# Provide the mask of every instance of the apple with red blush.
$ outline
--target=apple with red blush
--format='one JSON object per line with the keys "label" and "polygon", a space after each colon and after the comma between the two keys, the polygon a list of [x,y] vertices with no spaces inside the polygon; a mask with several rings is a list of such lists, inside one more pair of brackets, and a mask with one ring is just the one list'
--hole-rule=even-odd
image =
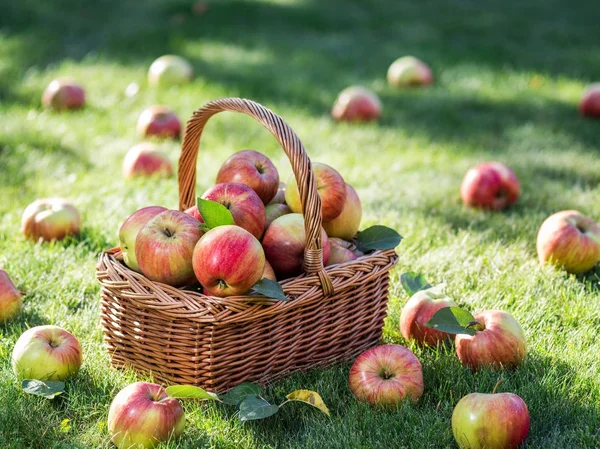
{"label": "apple with red blush", "polygon": [[35,201],[27,206],[22,215],[21,224],[21,231],[26,238],[35,241],[43,241],[60,240],[69,235],[75,235],[79,234],[81,227],[81,218],[78,210],[72,203],[64,199],[58,198],[44,198]]}
{"label": "apple with red blush", "polygon": [[364,254],[359,250],[356,247],[353,243],[334,237],[329,238],[330,246],[330,255],[326,264],[326,266],[330,266],[355,260]]}
{"label": "apple with red blush", "polygon": [[517,177],[513,170],[503,163],[497,162],[484,162],[468,170],[461,184],[460,193],[464,204],[472,207],[493,210],[501,210],[516,203],[520,195],[520,185]]}
{"label": "apple with red blush", "polygon": [[14,284],[5,270],[0,269],[0,323],[5,323],[19,314],[23,304],[21,294]]}
{"label": "apple with red blush", "polygon": [[118,233],[119,243],[124,262],[130,269],[141,273],[135,254],[135,244],[138,233],[146,223],[157,215],[167,210],[166,208],[159,206],[149,206],[137,210],[126,219],[121,226]]}
{"label": "apple with red blush", "polygon": [[331,111],[331,115],[334,120],[338,121],[361,122],[365,122],[377,120],[381,116],[382,107],[380,99],[374,92],[367,88],[362,86],[351,86],[341,91],[335,101]]}
{"label": "apple with red blush", "polygon": [[280,181],[279,186],[277,192],[269,204],[279,203],[281,204],[285,204],[285,197],[286,183]]}
{"label": "apple with red blush", "polygon": [[183,57],[176,55],[165,55],[156,59],[151,65],[148,72],[148,81],[151,86],[159,86],[163,87],[186,84],[190,82],[193,76],[193,69],[190,63]]}
{"label": "apple with red blush", "polygon": [[77,83],[73,80],[68,78],[59,78],[50,82],[42,94],[42,104],[47,108],[51,108],[58,111],[80,109],[85,105],[85,91],[82,86]]}
{"label": "apple with red blush", "polygon": [[153,137],[178,139],[181,134],[181,122],[175,113],[169,107],[160,105],[155,105],[145,109],[141,114],[137,123],[137,128],[138,134],[142,137]]}
{"label": "apple with red blush", "polygon": [[134,146],[128,150],[123,161],[122,169],[123,175],[126,179],[137,177],[160,176],[169,177],[173,175],[173,168],[168,156],[155,145],[149,142],[144,142]]}
{"label": "apple with red blush", "polygon": [[362,207],[359,196],[354,188],[347,183],[345,184],[346,190],[345,201],[341,213],[336,217],[329,221],[323,223],[323,226],[329,237],[336,237],[348,241],[353,239],[356,235],[360,226],[362,215]]}
{"label": "apple with red blush", "polygon": [[579,104],[579,110],[581,114],[585,116],[590,117],[600,118],[600,83],[594,83],[587,88],[584,92]]}
{"label": "apple with red blush", "polygon": [[390,66],[387,73],[387,78],[388,82],[391,86],[398,87],[423,86],[427,86],[433,83],[433,75],[431,69],[422,61],[412,56],[404,56],[394,61]]}
{"label": "apple with red blush", "polygon": [[270,203],[265,206],[265,231],[268,227],[275,219],[287,214],[292,213],[291,209],[286,204],[276,203]]}

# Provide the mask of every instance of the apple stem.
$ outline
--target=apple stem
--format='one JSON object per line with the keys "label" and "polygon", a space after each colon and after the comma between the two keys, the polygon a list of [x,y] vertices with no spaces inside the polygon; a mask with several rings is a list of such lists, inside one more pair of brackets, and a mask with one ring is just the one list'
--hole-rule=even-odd
{"label": "apple stem", "polygon": [[504,379],[499,379],[495,385],[493,389],[492,394],[494,394],[496,393],[497,389],[504,381]]}
{"label": "apple stem", "polygon": [[474,329],[476,331],[481,331],[485,330],[485,325],[479,321],[478,320],[475,320],[471,321],[464,327],[468,329],[470,328]]}

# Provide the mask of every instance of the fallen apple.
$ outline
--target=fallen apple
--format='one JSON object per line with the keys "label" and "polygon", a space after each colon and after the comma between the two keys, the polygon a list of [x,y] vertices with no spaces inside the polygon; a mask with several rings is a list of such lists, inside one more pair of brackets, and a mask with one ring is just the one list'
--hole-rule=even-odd
{"label": "fallen apple", "polygon": [[193,76],[193,69],[190,63],[183,57],[175,55],[165,55],[156,59],[151,65],[148,72],[148,81],[151,86],[162,86],[179,85],[189,83]]}
{"label": "fallen apple", "polygon": [[163,176],[170,177],[173,173],[173,168],[168,156],[155,145],[149,142],[144,142],[134,146],[127,152],[122,165],[122,171],[125,178],[130,178],[138,176]]}
{"label": "fallen apple", "polygon": [[422,61],[412,56],[404,56],[394,61],[390,66],[387,73],[387,79],[390,85],[396,87],[419,86],[426,86],[432,84],[433,80],[433,76],[430,68]]}
{"label": "fallen apple", "polygon": [[380,117],[382,108],[381,102],[376,94],[367,88],[360,86],[352,86],[341,91],[336,100],[332,109],[331,114],[334,120],[339,121],[369,121],[376,120]]}
{"label": "fallen apple", "polygon": [[22,299],[21,294],[14,284],[5,270],[0,269],[0,323],[4,323],[18,315],[22,308]]}
{"label": "fallen apple", "polygon": [[154,137],[178,139],[181,134],[181,124],[175,113],[166,106],[157,105],[146,108],[141,114],[137,123],[137,128],[138,134],[142,137]]}
{"label": "fallen apple", "polygon": [[584,92],[579,104],[579,109],[582,115],[590,117],[600,117],[600,83],[594,83],[587,88]]}
{"label": "fallen apple", "polygon": [[81,226],[81,219],[78,211],[75,206],[66,200],[58,198],[46,198],[37,200],[27,206],[23,213],[21,223],[21,230],[26,238],[36,241],[43,241],[60,240],[64,238],[68,235],[75,235],[79,234]]}
{"label": "fallen apple", "polygon": [[356,191],[352,186],[346,183],[346,198],[341,213],[333,219],[324,223],[323,226],[329,237],[336,237],[348,241],[353,239],[356,235],[360,226],[362,215],[362,208],[360,200]]}
{"label": "fallen apple", "polygon": [[497,162],[487,162],[478,165],[467,172],[462,182],[460,192],[464,204],[473,207],[494,210],[500,210],[516,203],[520,195],[520,184],[514,172],[507,165]]}
{"label": "fallen apple", "polygon": [[50,82],[42,94],[42,104],[47,108],[52,108],[56,110],[69,110],[82,108],[85,104],[85,91],[81,86],[71,79],[67,78],[59,78]]}

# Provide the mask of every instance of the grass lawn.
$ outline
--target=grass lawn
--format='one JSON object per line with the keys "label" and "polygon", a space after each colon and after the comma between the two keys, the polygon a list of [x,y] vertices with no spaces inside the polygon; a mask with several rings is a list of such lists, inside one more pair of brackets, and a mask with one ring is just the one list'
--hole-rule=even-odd
{"label": "grass lawn", "polygon": [[[600,32],[597,1],[532,0],[527,2],[338,0],[212,1],[203,16],[192,16],[188,0],[106,0],[101,2],[10,0],[0,3],[0,264],[25,294],[23,314],[0,328],[0,448],[80,448],[111,447],[105,425],[110,401],[122,387],[143,377],[110,368],[99,322],[99,285],[94,276],[98,253],[116,245],[119,224],[137,208],[154,204],[177,208],[177,179],[125,182],[119,170],[126,150],[139,141],[134,128],[140,111],[152,103],[169,104],[185,121],[196,108],[217,97],[240,96],[256,100],[282,116],[300,136],[312,160],[334,165],[357,190],[364,206],[363,227],[379,223],[395,228],[406,238],[398,248],[399,264],[393,271],[384,341],[407,345],[422,361],[426,390],[418,405],[382,411],[357,402],[347,387],[348,364],[292,375],[267,387],[267,397],[277,403],[292,390],[303,388],[319,391],[331,411],[331,419],[300,403],[287,406],[278,415],[260,422],[240,423],[235,413],[225,406],[185,402],[187,425],[183,438],[163,448],[455,448],[450,422],[453,407],[461,397],[473,391],[490,392],[498,379],[505,379],[499,390],[515,392],[525,400],[532,416],[527,448],[600,448],[600,269],[578,277],[538,265],[535,249],[536,232],[546,216],[561,209],[577,209],[600,221],[600,122],[582,118],[575,110],[583,88],[600,75]],[[523,326],[529,347],[527,362],[515,372],[484,370],[474,374],[460,364],[451,346],[424,350],[402,339],[398,327],[399,313],[408,298],[398,281],[401,272],[421,271],[431,283],[446,282],[449,296],[472,311],[499,308],[510,312]],[[67,393],[52,401],[22,394],[10,366],[10,354],[17,337],[30,326],[52,324],[67,328],[80,338],[85,356],[81,374],[67,384]],[[237,114],[220,114],[208,123],[198,159],[198,194],[213,184],[219,165],[233,152],[247,148],[259,149],[273,159],[285,181],[292,169],[272,136],[251,119]],[[517,205],[504,213],[487,213],[464,209],[457,194],[463,174],[474,164],[491,158],[509,164],[520,177],[523,195]],[[26,242],[19,232],[21,212],[34,199],[53,196],[71,199],[83,213],[84,229],[80,238],[43,245]],[[382,98],[384,113],[379,123],[353,126],[331,122],[328,111],[338,92],[351,83],[372,87]],[[41,110],[40,95],[51,78],[69,74],[87,88],[89,106],[83,111],[61,114]],[[146,86],[146,69],[157,56],[178,53],[192,60],[197,76],[192,84],[160,91]],[[394,90],[385,83],[385,72],[393,60],[408,53],[431,63],[437,82],[430,89]],[[180,143],[165,141],[161,144],[176,164]],[[139,94],[130,98],[124,92],[132,81],[141,85]]]}

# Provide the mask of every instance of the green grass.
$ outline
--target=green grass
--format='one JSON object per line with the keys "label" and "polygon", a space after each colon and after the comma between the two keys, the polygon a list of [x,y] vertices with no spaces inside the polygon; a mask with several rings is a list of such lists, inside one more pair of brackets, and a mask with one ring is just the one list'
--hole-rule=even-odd
{"label": "green grass", "polygon": [[[94,274],[98,253],[117,244],[118,225],[137,208],[155,203],[176,209],[178,190],[175,179],[125,182],[119,172],[126,149],[138,142],[134,127],[140,111],[152,102],[170,104],[184,120],[207,101],[224,96],[241,96],[258,101],[283,116],[301,138],[311,159],[334,165],[358,191],[364,206],[363,226],[379,223],[396,228],[405,238],[398,249],[400,260],[393,272],[384,341],[408,345],[424,364],[425,392],[419,404],[381,411],[355,401],[347,386],[348,364],[291,376],[268,387],[267,396],[277,402],[295,388],[318,390],[331,410],[331,419],[295,403],[268,420],[242,424],[228,407],[185,402],[187,428],[182,438],[162,447],[181,448],[455,448],[450,427],[452,408],[461,396],[474,391],[489,392],[500,377],[505,380],[500,390],[519,393],[532,413],[527,448],[598,448],[600,443],[600,269],[579,278],[537,265],[535,235],[544,218],[557,210],[574,208],[600,220],[600,122],[581,118],[575,109],[583,88],[600,74],[600,31],[597,20],[597,2],[590,0],[573,5],[558,0],[525,2],[337,0],[212,1],[203,17],[189,15],[189,1],[127,0],[98,2],[10,0],[0,3],[0,263],[26,295],[23,315],[0,328],[0,448],[75,448],[110,447],[106,426],[108,407],[117,390],[141,377],[110,368],[99,322],[99,286]],[[474,311],[497,307],[509,311],[523,325],[530,351],[525,365],[513,372],[481,371],[474,374],[461,366],[451,348],[421,349],[401,338],[397,319],[406,300],[398,275],[407,270],[422,272],[433,283],[446,282],[449,296]],[[10,354],[17,337],[30,326],[52,323],[72,330],[82,342],[85,358],[81,374],[67,385],[66,395],[50,401],[22,394],[10,368]],[[271,134],[247,117],[223,113],[209,122],[199,156],[198,193],[211,186],[220,164],[237,149],[256,148],[271,157],[286,180],[292,170]],[[523,194],[519,204],[504,213],[485,213],[462,208],[457,190],[467,168],[490,158],[511,164],[521,181]],[[41,246],[25,241],[19,233],[21,212],[36,197],[60,196],[72,200],[82,212],[85,228],[80,238]],[[356,126],[332,123],[327,114],[338,91],[350,84],[365,84],[381,95],[385,111],[380,123]],[[70,74],[86,86],[90,105],[81,112],[58,114],[41,110],[39,99],[44,86],[55,76]],[[162,91],[149,88],[144,78],[150,62],[163,53],[178,53],[192,60],[197,76],[191,85]],[[397,57],[412,53],[432,64],[436,85],[426,90],[394,90],[385,84],[386,67]],[[162,145],[176,163],[180,143],[166,141]],[[132,81],[141,84],[140,94],[130,99],[123,92]]]}

